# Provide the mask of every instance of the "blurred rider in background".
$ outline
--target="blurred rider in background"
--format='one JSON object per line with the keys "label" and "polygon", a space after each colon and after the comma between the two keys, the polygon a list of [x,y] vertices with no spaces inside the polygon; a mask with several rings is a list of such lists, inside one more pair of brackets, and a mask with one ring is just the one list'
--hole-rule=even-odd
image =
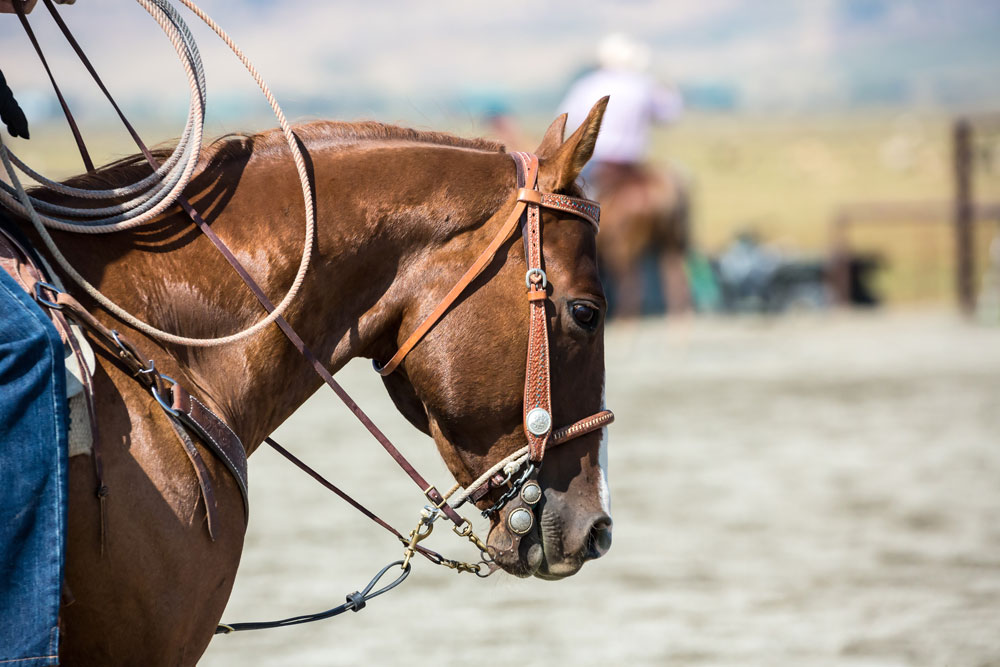
{"label": "blurred rider in background", "polygon": [[[681,115],[684,103],[676,89],[658,84],[647,72],[653,55],[647,46],[623,34],[612,34],[601,41],[597,52],[599,67],[576,80],[558,109],[568,114],[567,126],[573,128],[581,124],[595,101],[609,94],[610,98],[592,157],[582,174],[587,195],[602,204],[602,228],[598,240],[602,275],[607,279],[614,315],[628,318],[656,309],[656,301],[646,297],[655,293],[657,281],[669,312],[676,314],[691,311],[692,300],[685,262],[690,247],[687,179],[674,167],[652,167],[647,164],[652,126],[671,123]],[[655,257],[655,267],[648,259]]]}
{"label": "blurred rider in background", "polygon": [[593,155],[584,176],[601,172],[602,165],[634,166],[643,164],[647,160],[651,126],[655,124],[666,124],[674,121],[681,115],[683,108],[682,98],[676,89],[660,85],[646,72],[651,64],[651,53],[649,47],[621,33],[615,33],[603,39],[598,49],[599,67],[575,81],[558,109],[568,114],[567,127],[573,128],[582,123],[595,100],[609,94],[611,98],[605,113]]}

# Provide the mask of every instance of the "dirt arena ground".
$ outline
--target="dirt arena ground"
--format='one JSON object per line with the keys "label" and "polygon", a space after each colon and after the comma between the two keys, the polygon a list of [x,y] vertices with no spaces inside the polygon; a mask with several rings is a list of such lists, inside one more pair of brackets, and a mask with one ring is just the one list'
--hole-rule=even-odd
{"label": "dirt arena ground", "polygon": [[[608,402],[619,418],[612,428],[609,454],[615,541],[609,555],[570,579],[555,583],[498,576],[482,581],[418,562],[408,581],[361,612],[307,626],[216,637],[201,665],[599,665],[1000,666],[1000,330],[976,327],[943,312],[824,315],[767,320],[654,321],[608,329]],[[269,451],[260,450],[250,465],[252,515],[244,558],[224,621],[266,620],[333,607],[401,552],[394,540]],[[320,391],[275,437],[406,531],[421,507],[420,494],[328,391]],[[445,488],[450,482],[430,443],[397,416],[374,373],[356,361],[339,378],[425,473]],[[463,545],[443,530],[430,539],[432,548],[472,557]]]}

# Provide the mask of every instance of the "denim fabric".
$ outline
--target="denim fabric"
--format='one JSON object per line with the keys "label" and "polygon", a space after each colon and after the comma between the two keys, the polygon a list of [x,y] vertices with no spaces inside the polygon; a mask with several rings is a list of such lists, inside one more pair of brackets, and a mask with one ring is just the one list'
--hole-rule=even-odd
{"label": "denim fabric", "polygon": [[67,406],[63,352],[60,337],[42,310],[4,271],[0,270],[0,666],[27,667],[58,664],[58,617],[62,583],[65,543],[67,455]]}

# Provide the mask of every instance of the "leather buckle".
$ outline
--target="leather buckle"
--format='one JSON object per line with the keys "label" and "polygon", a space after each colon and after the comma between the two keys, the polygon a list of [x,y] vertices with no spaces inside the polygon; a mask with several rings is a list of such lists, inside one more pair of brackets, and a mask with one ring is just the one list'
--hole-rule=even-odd
{"label": "leather buckle", "polygon": [[37,281],[34,286],[35,298],[38,303],[48,308],[55,310],[63,310],[63,305],[45,298],[42,291],[44,288],[57,295],[63,292],[56,286],[44,281]]}
{"label": "leather buckle", "polygon": [[[433,484],[424,490],[425,497],[433,503],[435,509],[440,510],[447,502],[447,500]],[[436,502],[435,497],[431,494],[435,494],[441,498],[440,502]]]}
{"label": "leather buckle", "polygon": [[[177,417],[181,414],[176,410],[160,396],[155,381],[151,388],[151,392],[154,398],[167,414],[173,417]],[[156,373],[159,377],[171,383],[171,388],[177,385],[176,380],[162,373]]]}

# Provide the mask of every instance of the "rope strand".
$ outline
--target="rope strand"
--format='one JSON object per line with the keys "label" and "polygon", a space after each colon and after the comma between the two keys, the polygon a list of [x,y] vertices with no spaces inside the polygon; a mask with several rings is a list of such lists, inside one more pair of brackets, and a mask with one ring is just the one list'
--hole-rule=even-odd
{"label": "rope strand", "polygon": [[[0,202],[29,219],[61,268],[93,298],[114,316],[149,336],[170,343],[200,347],[218,346],[246,339],[273,323],[280,317],[300,291],[310,264],[315,235],[315,216],[312,192],[304,160],[295,137],[278,103],[256,68],[224,30],[191,0],[180,0],[226,43],[246,68],[263,93],[276,117],[289,148],[301,183],[305,207],[306,225],[302,256],[294,279],[284,297],[270,313],[249,327],[231,335],[214,338],[192,338],[161,330],[141,320],[109,299],[74,269],[49,235],[47,228],[77,233],[98,234],[127,230],[150,223],[175,204],[189,182],[199,161],[202,143],[206,89],[203,67],[197,47],[188,27],[168,0],[136,0],[163,29],[179,56],[191,89],[191,101],[184,133],[168,160],[162,165],[152,164],[154,173],[129,186],[108,190],[88,190],[69,187],[47,179],[28,167],[10,151],[0,137],[0,157],[11,183],[0,182]],[[46,188],[63,194],[90,199],[115,198],[138,195],[129,200],[101,208],[77,208],[57,205],[32,198],[26,191],[16,173],[15,165]],[[59,218],[40,214],[37,209],[69,217]]]}

